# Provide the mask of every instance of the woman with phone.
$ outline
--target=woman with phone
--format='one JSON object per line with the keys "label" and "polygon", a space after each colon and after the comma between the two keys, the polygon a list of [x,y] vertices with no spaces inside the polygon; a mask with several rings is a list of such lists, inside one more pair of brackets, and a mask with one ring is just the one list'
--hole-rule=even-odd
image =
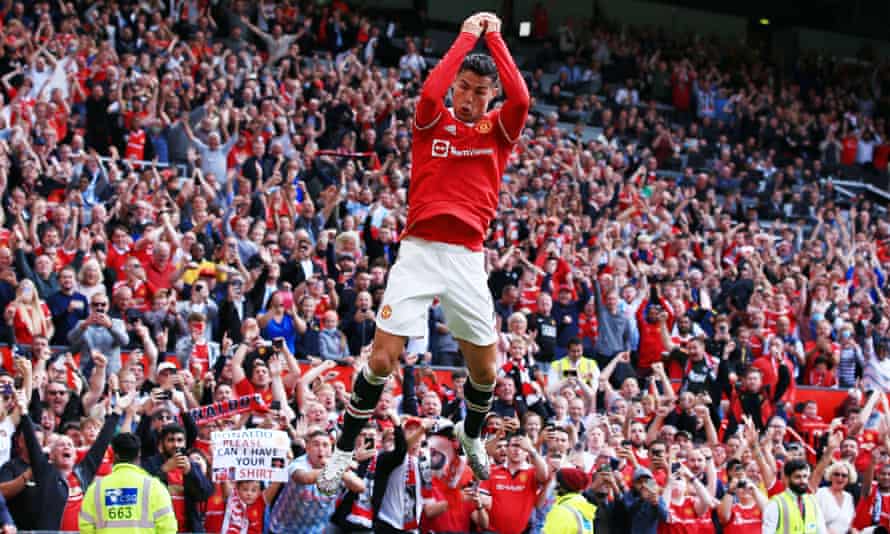
{"label": "woman with phone", "polygon": [[754,532],[761,533],[763,513],[767,504],[767,497],[753,481],[746,479],[742,463],[737,463],[737,469],[729,470],[729,481],[728,488],[720,501],[717,512],[722,525],[724,534],[745,534]]}
{"label": "woman with phone", "polygon": [[45,302],[40,299],[32,281],[24,279],[19,284],[15,300],[6,308],[6,319],[13,329],[16,343],[23,345],[32,345],[35,336],[43,336],[49,339],[53,337],[54,330],[49,309]]}
{"label": "woman with phone", "polygon": [[[269,300],[267,310],[256,318],[262,331],[262,336],[266,339],[277,339],[282,338],[291,353],[295,353],[295,342],[298,331],[305,332],[305,323],[296,313],[292,295],[278,290]],[[286,306],[286,300],[290,301],[290,306]]]}
{"label": "woman with phone", "polygon": [[[659,525],[659,533],[666,534],[679,534],[691,531],[698,531],[701,526],[711,521],[711,510],[718,503],[708,489],[685,465],[681,465],[670,477],[662,498],[666,500],[670,512],[667,516],[667,520],[661,521]],[[657,492],[658,489],[654,479],[649,478],[649,491]]]}

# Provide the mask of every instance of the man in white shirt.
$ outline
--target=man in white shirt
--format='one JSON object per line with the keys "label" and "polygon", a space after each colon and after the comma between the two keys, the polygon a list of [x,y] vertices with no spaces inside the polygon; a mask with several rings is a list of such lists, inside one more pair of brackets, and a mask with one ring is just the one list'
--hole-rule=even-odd
{"label": "man in white shirt", "polygon": [[402,80],[420,80],[423,72],[426,68],[426,62],[422,56],[417,53],[416,46],[412,40],[408,40],[406,53],[400,59],[399,65],[400,69],[400,76]]}

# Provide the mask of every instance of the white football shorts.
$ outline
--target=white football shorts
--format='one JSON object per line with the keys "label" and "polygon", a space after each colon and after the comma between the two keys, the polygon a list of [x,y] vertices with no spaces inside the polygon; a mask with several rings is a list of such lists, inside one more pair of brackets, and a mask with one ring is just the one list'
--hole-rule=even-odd
{"label": "white football shorts", "polygon": [[376,319],[377,328],[394,335],[415,338],[426,336],[428,328],[428,310],[434,298],[439,297],[448,327],[455,338],[480,346],[487,346],[496,343],[494,308],[488,285],[483,252],[475,252],[458,245],[435,242],[410,237],[401,241],[398,257],[391,270],[381,306]]}

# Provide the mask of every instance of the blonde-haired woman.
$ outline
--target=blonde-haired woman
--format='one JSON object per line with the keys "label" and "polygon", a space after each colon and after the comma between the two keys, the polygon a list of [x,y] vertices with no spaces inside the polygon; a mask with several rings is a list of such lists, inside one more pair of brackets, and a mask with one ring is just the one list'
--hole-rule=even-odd
{"label": "blonde-haired woman", "polygon": [[83,264],[78,274],[78,291],[86,297],[87,301],[91,301],[92,297],[97,294],[106,294],[106,288],[104,284],[104,277],[100,264],[94,259],[90,259]]}
{"label": "blonde-haired woman", "polygon": [[534,339],[527,330],[527,320],[525,315],[520,312],[513,312],[507,319],[507,332],[500,332],[497,347],[497,359],[499,367],[505,363],[509,358],[510,347],[514,339],[521,339],[525,341],[526,359],[530,364],[534,364],[534,355],[538,352],[538,347]]}
{"label": "blonde-haired woman", "polygon": [[32,345],[35,336],[43,336],[49,339],[53,336],[54,330],[48,306],[39,297],[35,286],[31,280],[25,279],[19,283],[15,300],[6,308],[5,315],[7,323],[11,325],[13,329],[16,343],[24,345]]}
{"label": "blonde-haired woman", "polygon": [[824,477],[829,485],[821,487],[815,492],[815,499],[824,519],[828,534],[845,534],[850,530],[855,514],[855,507],[852,495],[846,491],[846,486],[857,483],[857,472],[851,463],[846,461],[837,461],[828,466],[825,470]]}
{"label": "blonde-haired woman", "polygon": [[335,238],[335,253],[338,258],[342,254],[347,254],[353,257],[357,263],[362,257],[360,234],[356,231],[352,230],[342,232]]}

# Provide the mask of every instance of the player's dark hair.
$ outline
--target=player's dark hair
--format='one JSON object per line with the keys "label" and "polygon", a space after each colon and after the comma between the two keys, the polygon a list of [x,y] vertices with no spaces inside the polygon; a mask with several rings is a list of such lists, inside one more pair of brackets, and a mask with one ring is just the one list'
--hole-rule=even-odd
{"label": "player's dark hair", "polygon": [[489,55],[480,53],[474,53],[466,56],[460,68],[459,73],[468,70],[478,75],[489,77],[496,81],[498,77],[497,68],[493,60]]}

